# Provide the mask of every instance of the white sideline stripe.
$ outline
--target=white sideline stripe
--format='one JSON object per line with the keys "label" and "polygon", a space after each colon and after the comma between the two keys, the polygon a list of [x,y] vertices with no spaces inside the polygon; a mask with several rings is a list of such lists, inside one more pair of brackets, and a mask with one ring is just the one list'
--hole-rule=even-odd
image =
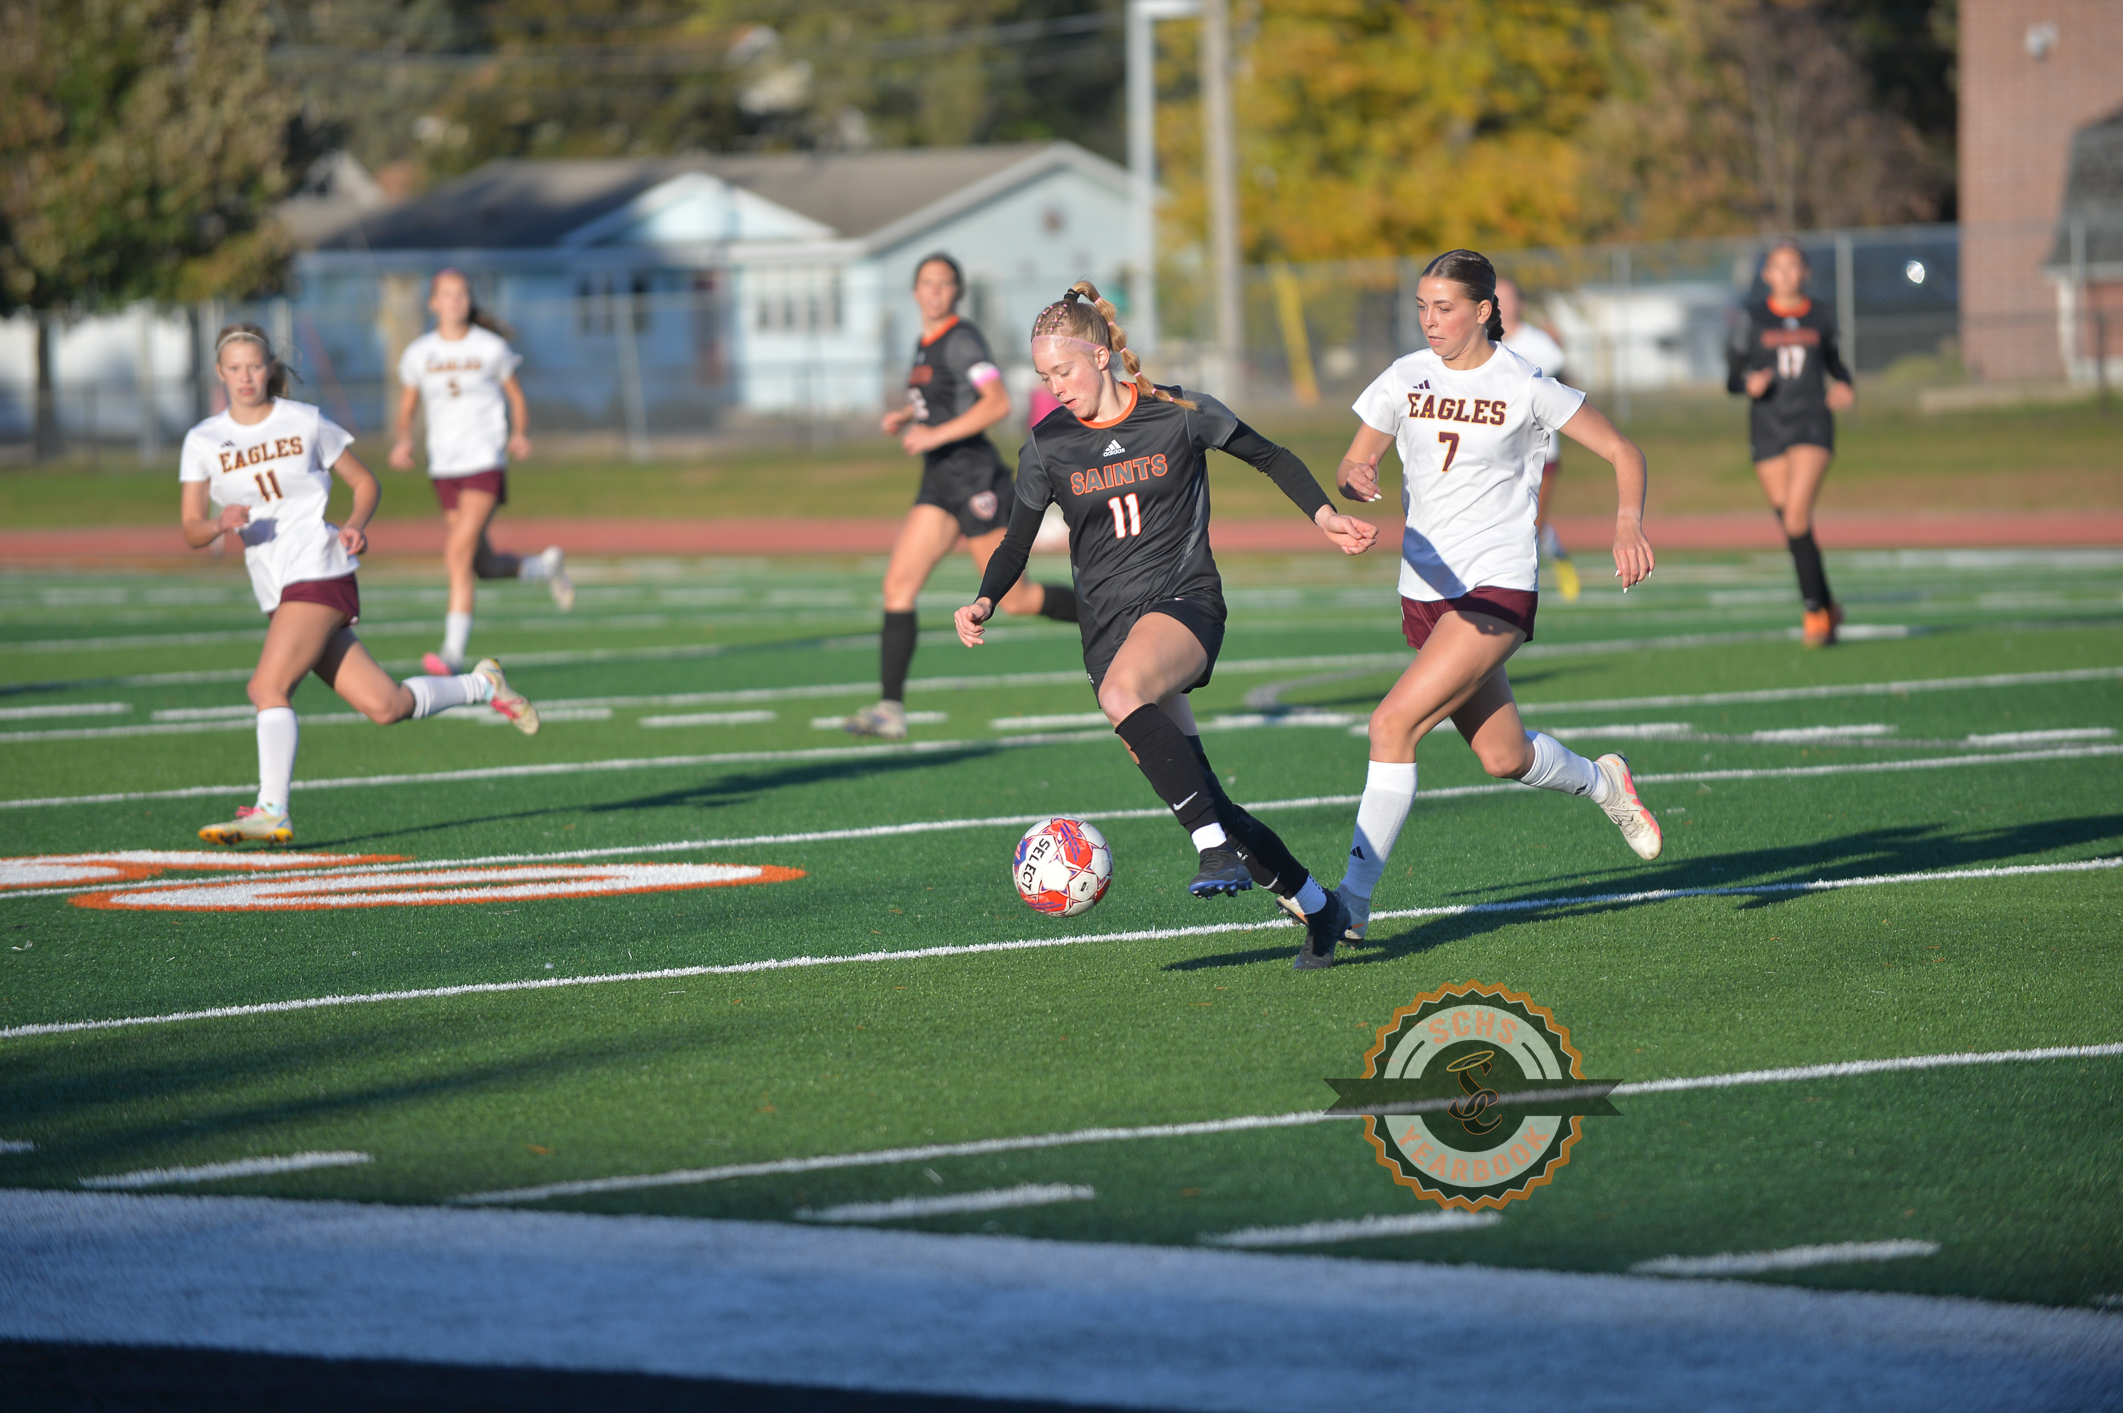
{"label": "white sideline stripe", "polygon": [[[904,718],[907,725],[939,725],[948,720],[948,713],[939,711],[913,711],[905,713]],[[815,730],[841,730],[849,719],[846,714],[810,718],[810,727]]]}
{"label": "white sideline stripe", "polygon": [[25,1153],[35,1151],[37,1145],[33,1142],[24,1140],[14,1140],[0,1139],[0,1154]]}
{"label": "white sideline stripe", "polygon": [[81,1187],[95,1189],[134,1189],[158,1186],[209,1182],[227,1179],[366,1164],[373,1161],[371,1154],[355,1151],[309,1151],[289,1155],[244,1159],[197,1166],[138,1170],[126,1173],[78,1179]]}
{"label": "white sideline stripe", "polygon": [[794,1215],[800,1219],[817,1222],[854,1223],[982,1212],[1096,1199],[1096,1190],[1090,1186],[1053,1184],[1027,1184],[1009,1188],[927,1197],[908,1197],[885,1201],[844,1204],[820,1209],[799,1209]]}
{"label": "white sideline stripe", "polygon": [[651,729],[705,726],[727,726],[773,722],[778,714],[770,709],[756,709],[725,712],[710,712],[643,716],[637,722],[640,727]]}
{"label": "white sideline stripe", "polygon": [[[716,975],[738,975],[849,964],[906,961],[1105,943],[1163,940],[1295,927],[1295,922],[1279,912],[1273,917],[1244,922],[1027,939],[827,956],[809,956],[592,975],[489,982],[234,1005],[149,1016],[24,1024],[0,1029],[0,1040],[378,1003]],[[2027,865],[1817,881],[1574,896],[1373,912],[1373,920],[1524,912],[1552,908],[1669,901],[1675,899],[1841,890],[1846,888],[2115,870],[2123,867],[2123,856],[2052,865]]]}
{"label": "white sideline stripe", "polygon": [[[1102,1142],[1196,1136],[1300,1126],[1365,1116],[1307,1110],[1286,1113],[1158,1125],[1089,1128],[1048,1134],[727,1165],[643,1175],[590,1179],[463,1195],[449,1200],[462,1205],[511,1203],[598,1193],[695,1184],[746,1177],[889,1165],[906,1162],[1052,1148]],[[1618,1085],[1611,1096],[1673,1092],[1826,1077],[1848,1077],[1946,1067],[2077,1058],[2107,1058],[2123,1055],[2123,1042],[2099,1045],[1990,1052],[1965,1052],[1672,1079]]]}
{"label": "white sideline stripe", "polygon": [[[295,781],[295,790],[331,789],[696,767],[704,765],[849,758],[856,756],[1003,750],[1110,740],[1110,730],[1040,733],[1023,736],[865,746],[823,747],[778,751],[749,751],[537,765]],[[2123,745],[2084,745],[2041,750],[1895,761],[1796,767],[1771,767],[1633,775],[1636,784],[1803,777],[2086,758],[2123,754]],[[255,793],[256,782],[79,796],[0,800],[0,809],[97,804]],[[1508,782],[1499,785],[1463,787],[1421,792],[1421,799],[1516,788]],[[1322,796],[1318,803],[1354,803],[1360,796]],[[349,713],[344,720],[365,720]]]}
{"label": "white sideline stripe", "polygon": [[258,709],[249,703],[233,705],[193,708],[177,708],[154,710],[151,719],[155,722],[199,721],[233,719],[247,720],[255,715]]}
{"label": "white sideline stripe", "polygon": [[1499,1224],[1503,1218],[1495,1212],[1475,1213],[1444,1211],[1440,1212],[1389,1216],[1374,1215],[1358,1219],[1323,1221],[1283,1227],[1250,1227],[1222,1233],[1204,1233],[1197,1238],[1202,1244],[1232,1248],[1261,1248],[1300,1245],[1320,1245],[1363,1239],[1423,1235],[1441,1232],[1484,1228]]}
{"label": "white sideline stripe", "polygon": [[2031,745],[2052,742],[2107,739],[2116,735],[2116,729],[2111,727],[2099,727],[1978,734],[1972,734],[1964,738],[1964,743],[1973,746],[2000,746]]}
{"label": "white sideline stripe", "polygon": [[1001,732],[1093,727],[1107,724],[1107,719],[1101,711],[1004,717],[990,720],[989,729]]}
{"label": "white sideline stripe", "polygon": [[1750,740],[1767,743],[1803,743],[1819,741],[1833,741],[1845,738],[1862,738],[1888,736],[1896,733],[1899,727],[1889,724],[1874,723],[1842,726],[1827,725],[1795,728],[1759,730],[1747,734]]}
{"label": "white sideline stripe", "polygon": [[[1912,693],[2123,679],[2123,667],[2103,667],[2014,674],[2001,674],[1840,685],[1829,685],[1699,694],[1673,694],[1628,698],[1613,698],[1551,703],[1519,702],[1521,714],[1810,700],[1850,696],[1891,696]],[[1531,648],[1516,656],[1525,656]]]}
{"label": "white sideline stripe", "polygon": [[[19,743],[192,734],[222,731],[247,731],[255,728],[256,707],[244,707],[240,717],[192,720],[98,728],[78,728],[36,731],[17,731],[0,733],[0,743]],[[367,723],[368,718],[353,712],[304,714],[300,720],[305,727],[314,725]]]}
{"label": "white sideline stripe", "polygon": [[1941,1247],[1935,1242],[1916,1239],[1801,1246],[1776,1250],[1691,1257],[1671,1255],[1635,1263],[1629,1268],[1632,1275],[1715,1276],[1762,1273],[1845,1263],[1876,1262],[1934,1255]]}
{"label": "white sideline stripe", "polygon": [[0,708],[0,721],[52,718],[56,717],[110,715],[122,714],[132,710],[131,704],[119,702],[103,702],[66,705],[48,705]]}

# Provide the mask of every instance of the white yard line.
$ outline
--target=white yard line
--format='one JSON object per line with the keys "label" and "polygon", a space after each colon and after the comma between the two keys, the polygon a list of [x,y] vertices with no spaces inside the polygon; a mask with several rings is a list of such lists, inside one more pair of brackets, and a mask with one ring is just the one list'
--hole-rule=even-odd
{"label": "white yard line", "polygon": [[778,714],[770,709],[642,716],[637,722],[639,726],[648,729],[746,725],[773,722]]}
{"label": "white yard line", "polygon": [[[1307,1110],[1185,1123],[1093,1128],[1008,1138],[776,1160],[563,1182],[463,1195],[451,1201],[466,1205],[528,1202],[601,1193],[698,1184],[747,1177],[835,1170],[1109,1142],[1186,1137],[1294,1127],[1363,1116]],[[1621,1085],[1610,1091],[1614,1097],[1783,1082],[1801,1078],[1846,1077],[1950,1067],[2085,1058],[2112,1058],[2123,1054],[2123,1043],[1990,1052],[1963,1052],[1786,1069],[1679,1078]]]}
{"label": "white yard line", "polygon": [[325,1168],[361,1165],[373,1161],[370,1153],[351,1151],[312,1151],[286,1155],[251,1158],[196,1166],[138,1170],[126,1173],[78,1179],[81,1187],[104,1190],[139,1189],[158,1186],[191,1184]]}
{"label": "white yard line", "polygon": [[[1295,927],[1280,911],[1273,916],[1232,923],[1048,937],[875,952],[765,959],[750,962],[643,970],[576,977],[548,977],[241,1004],[146,1016],[22,1024],[0,1029],[0,1040],[373,1004],[703,976],[748,974],[854,964],[901,962],[1095,944],[1163,940]],[[1853,888],[2110,871],[2123,868],[2123,856],[2049,865],[2027,865],[1869,876],[1863,878],[1580,895],[1373,912],[1373,920],[1520,913],[1572,907],[1629,905],[1685,899],[1835,891]]]}
{"label": "white yard line", "polygon": [[1775,1250],[1690,1257],[1671,1255],[1635,1263],[1630,1268],[1630,1274],[1711,1277],[1784,1271],[1836,1264],[1876,1262],[1934,1255],[1940,1248],[1937,1242],[1917,1240],[1891,1240],[1802,1246]]}
{"label": "white yard line", "polygon": [[1321,1221],[1285,1227],[1251,1227],[1220,1233],[1203,1233],[1198,1239],[1206,1245],[1234,1248],[1264,1248],[1329,1244],[1355,1240],[1422,1235],[1490,1227],[1501,1223],[1502,1217],[1494,1212],[1441,1211],[1387,1216],[1376,1215],[1350,1220]]}
{"label": "white yard line", "polygon": [[1676,694],[1549,703],[1520,701],[1519,708],[1524,715],[1597,710],[1616,710],[1827,699],[1846,697],[1896,696],[1910,693],[1999,688],[2123,679],[2123,667],[2100,667],[2016,674],[1998,674],[1871,683],[1814,686],[1700,694]]}
{"label": "white yard line", "polygon": [[65,705],[47,705],[0,708],[0,721],[7,721],[79,716],[119,715],[129,712],[133,709],[130,703],[116,702],[102,702]]}
{"label": "white yard line", "polygon": [[907,1197],[887,1201],[851,1203],[819,1209],[799,1209],[794,1215],[802,1220],[832,1223],[859,1223],[1004,1210],[1034,1206],[1094,1200],[1098,1193],[1090,1186],[1055,1184],[1026,1184],[1009,1188],[925,1197]]}

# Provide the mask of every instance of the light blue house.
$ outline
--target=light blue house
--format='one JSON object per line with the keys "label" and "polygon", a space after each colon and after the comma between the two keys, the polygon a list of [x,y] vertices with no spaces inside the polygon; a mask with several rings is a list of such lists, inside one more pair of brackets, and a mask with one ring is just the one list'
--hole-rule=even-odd
{"label": "light blue house", "polygon": [[667,159],[494,162],[414,202],[359,214],[298,257],[295,321],[313,396],[346,404],[364,423],[395,396],[390,372],[402,347],[426,327],[426,279],[446,265],[469,273],[481,303],[514,327],[535,424],[677,431],[708,428],[734,413],[831,417],[871,412],[897,393],[919,326],[909,289],[916,259],[939,248],[960,259],[969,280],[963,311],[983,327],[1021,394],[1030,381],[1025,335],[1036,312],[1079,278],[1092,278],[1124,304],[1128,185],[1124,169],[1070,143],[836,153],[697,155]]}

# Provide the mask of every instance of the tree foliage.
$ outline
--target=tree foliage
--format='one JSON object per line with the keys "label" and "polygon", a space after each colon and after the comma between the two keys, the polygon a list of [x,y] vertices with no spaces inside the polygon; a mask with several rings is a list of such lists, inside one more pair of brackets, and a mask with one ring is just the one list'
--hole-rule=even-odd
{"label": "tree foliage", "polygon": [[283,154],[291,101],[265,64],[270,30],[263,0],[0,0],[0,147],[8,156],[0,181],[0,311],[93,306],[140,298],[182,300],[254,290],[275,280],[284,264],[286,243],[270,219],[271,205],[284,188]]}

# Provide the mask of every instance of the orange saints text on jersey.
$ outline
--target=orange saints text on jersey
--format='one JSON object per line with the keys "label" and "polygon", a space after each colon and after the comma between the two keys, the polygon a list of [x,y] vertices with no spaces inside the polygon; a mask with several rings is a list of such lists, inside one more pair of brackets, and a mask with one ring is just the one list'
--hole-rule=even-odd
{"label": "orange saints text on jersey", "polygon": [[1081,495],[1123,484],[1165,476],[1169,468],[1166,456],[1160,453],[1072,473],[1070,480],[1071,494]]}

